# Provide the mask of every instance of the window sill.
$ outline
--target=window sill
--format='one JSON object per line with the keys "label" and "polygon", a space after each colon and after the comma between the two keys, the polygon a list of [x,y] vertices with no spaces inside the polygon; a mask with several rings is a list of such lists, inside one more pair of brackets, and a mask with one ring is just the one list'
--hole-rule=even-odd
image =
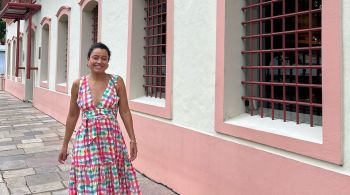
{"label": "window sill", "polygon": [[152,115],[157,116],[168,119],[171,119],[170,105],[167,105],[167,103],[165,99],[156,98],[152,97],[143,96],[135,99],[129,100],[130,109],[136,111],[141,112]]}
{"label": "window sill", "polygon": [[67,83],[60,83],[56,84],[56,88],[55,86],[56,91],[63,93],[67,93],[68,89],[67,88]]}
{"label": "window sill", "polygon": [[41,81],[40,83],[40,87],[45,88],[49,89],[48,88],[48,82],[46,79],[45,81]]}
{"label": "window sill", "polygon": [[288,137],[319,144],[322,144],[323,142],[322,126],[316,126],[312,127],[308,124],[298,124],[294,121],[288,121],[284,122],[283,120],[279,119],[272,120],[270,117],[266,117],[262,118],[258,115],[252,116],[246,113],[244,113],[234,118],[230,119],[224,122],[227,124],[238,126],[255,130],[274,134]]}
{"label": "window sill", "polygon": [[165,99],[161,98],[163,99],[158,98],[143,96],[144,97],[140,97],[129,101],[140,103],[146,104],[159,107],[165,107],[166,101],[165,103]]}

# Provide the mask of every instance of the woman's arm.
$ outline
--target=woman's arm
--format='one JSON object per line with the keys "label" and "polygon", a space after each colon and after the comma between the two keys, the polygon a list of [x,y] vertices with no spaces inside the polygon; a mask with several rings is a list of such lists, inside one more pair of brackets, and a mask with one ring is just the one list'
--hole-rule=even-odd
{"label": "woman's arm", "polygon": [[79,88],[79,84],[80,80],[75,80],[72,86],[69,112],[66,121],[66,129],[63,144],[59,156],[58,160],[62,165],[66,159],[68,155],[67,151],[68,149],[68,145],[72,135],[78,119],[80,111],[78,106],[77,104],[77,100]]}
{"label": "woman's arm", "polygon": [[134,133],[132,117],[128,104],[128,101],[125,86],[123,79],[120,76],[117,82],[117,93],[120,99],[119,100],[119,112],[122,119],[125,127],[127,131],[129,137],[131,141],[130,142],[130,160],[135,160],[137,155],[137,149],[135,133]]}

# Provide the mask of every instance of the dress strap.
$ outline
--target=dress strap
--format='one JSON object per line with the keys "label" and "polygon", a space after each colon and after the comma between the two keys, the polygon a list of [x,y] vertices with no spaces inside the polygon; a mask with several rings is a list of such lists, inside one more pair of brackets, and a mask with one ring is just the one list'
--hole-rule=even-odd
{"label": "dress strap", "polygon": [[78,98],[82,96],[82,94],[84,91],[86,84],[85,86],[86,78],[85,77],[87,76],[83,76],[81,77],[80,78],[79,83],[78,94]]}
{"label": "dress strap", "polygon": [[117,75],[111,74],[111,78],[114,84],[117,85],[117,81],[119,76]]}
{"label": "dress strap", "polygon": [[113,85],[114,88],[116,93],[117,93],[117,81],[119,76],[117,75],[111,75],[111,78]]}

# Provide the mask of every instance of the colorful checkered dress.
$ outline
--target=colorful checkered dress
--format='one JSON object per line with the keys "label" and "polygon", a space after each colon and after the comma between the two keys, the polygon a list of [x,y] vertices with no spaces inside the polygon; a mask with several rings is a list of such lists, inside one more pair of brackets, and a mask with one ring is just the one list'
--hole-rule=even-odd
{"label": "colorful checkered dress", "polygon": [[69,194],[88,194],[90,195],[95,194],[99,195],[112,194],[141,194],[137,180],[135,171],[129,159],[127,149],[118,123],[116,118],[118,109],[118,104],[119,98],[116,93],[115,86],[118,76],[111,75],[108,85],[104,92],[99,104],[95,106],[92,99],[91,90],[88,83],[87,77],[83,76],[80,81],[77,103],[82,113],[82,123],[76,133],[76,140],[73,147],[72,154],[72,158],[69,182]]}

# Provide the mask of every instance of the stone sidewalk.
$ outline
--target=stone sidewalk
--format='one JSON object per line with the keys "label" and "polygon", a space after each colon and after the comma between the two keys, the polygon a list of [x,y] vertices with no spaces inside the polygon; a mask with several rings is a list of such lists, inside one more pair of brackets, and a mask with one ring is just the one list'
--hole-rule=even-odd
{"label": "stone sidewalk", "polygon": [[[0,90],[0,168],[1,172],[0,185],[0,195],[17,194],[58,195],[68,194],[67,189],[67,183],[69,172],[69,159],[66,164],[62,165],[57,162],[57,156],[61,145],[65,130],[64,125],[58,122],[49,116],[34,108],[31,103],[25,103],[6,92]],[[164,186],[153,181],[138,172],[138,177],[142,193],[145,195],[171,195],[177,194]]]}

